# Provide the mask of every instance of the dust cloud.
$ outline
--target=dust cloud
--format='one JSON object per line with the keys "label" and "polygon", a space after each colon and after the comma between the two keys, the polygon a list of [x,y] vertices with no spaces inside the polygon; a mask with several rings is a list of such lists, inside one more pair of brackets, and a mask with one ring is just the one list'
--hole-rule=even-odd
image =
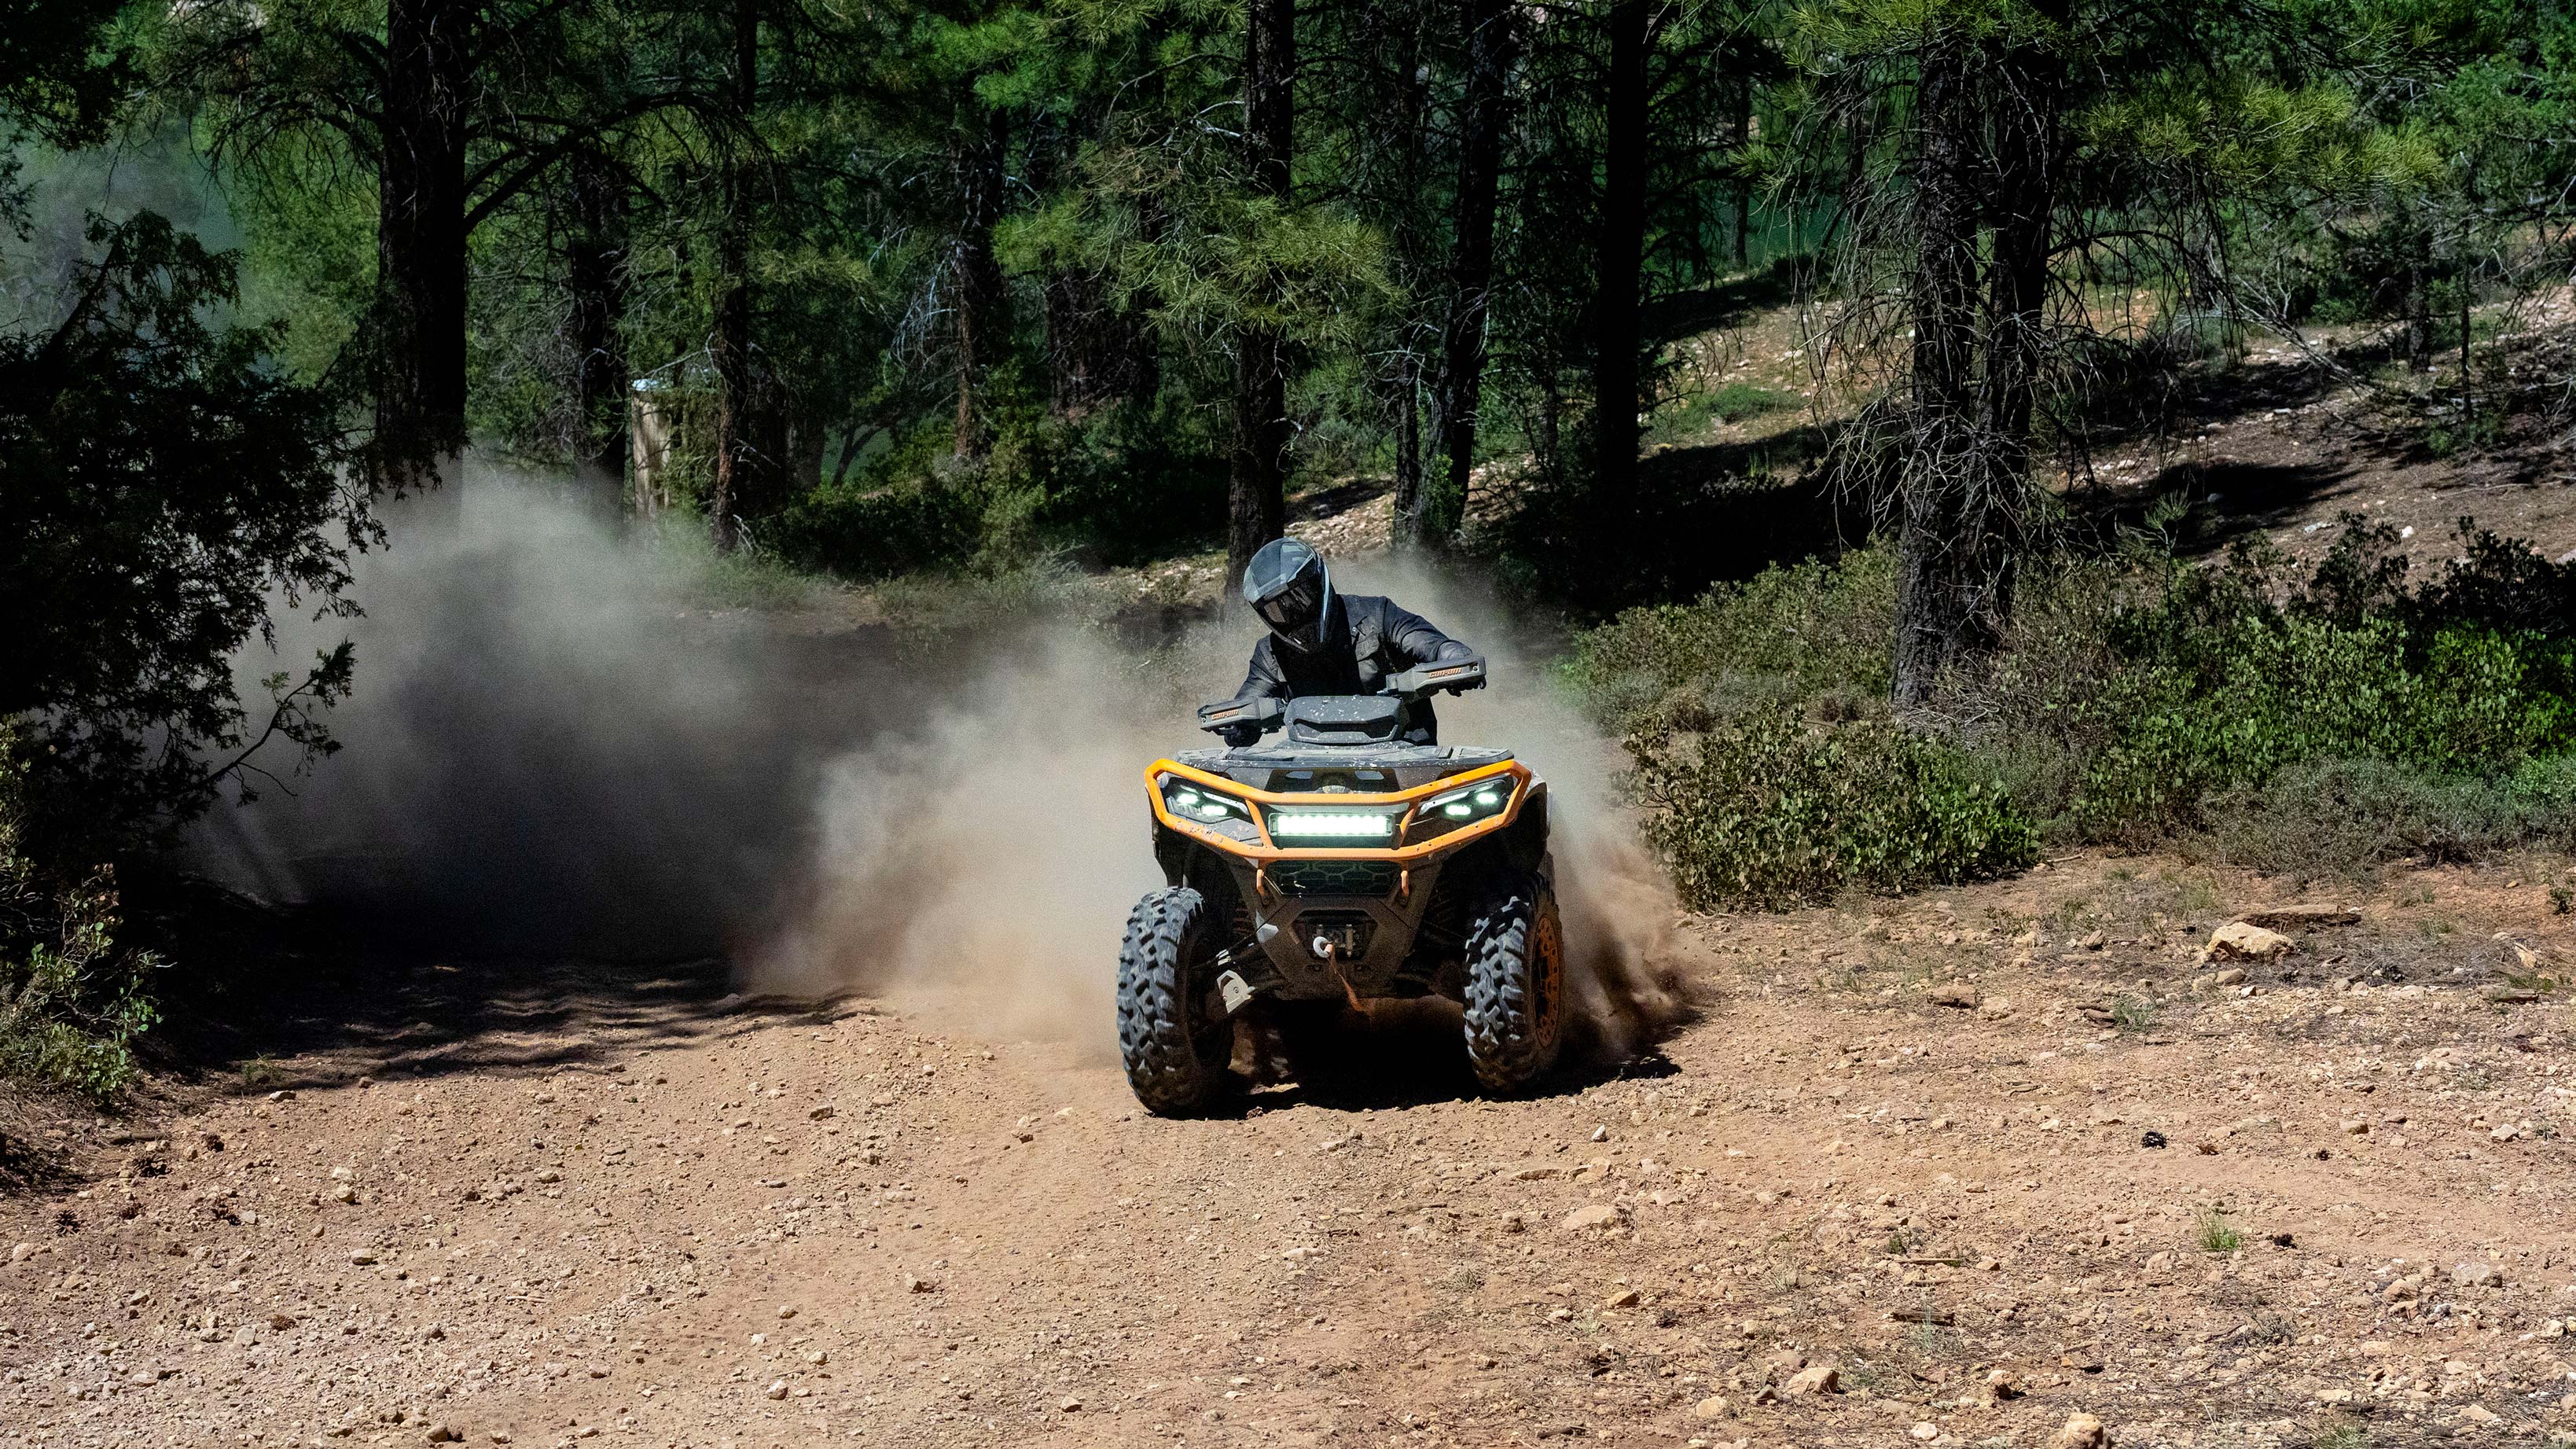
{"label": "dust cloud", "polygon": [[[814,870],[779,939],[751,967],[755,989],[811,996],[852,989],[885,995],[940,1028],[998,1038],[1064,1040],[1088,1060],[1115,1061],[1114,970],[1125,917],[1140,895],[1164,883],[1152,856],[1142,771],[1155,759],[1193,743],[1180,668],[1147,674],[1103,636],[1069,626],[988,665],[970,688],[914,728],[842,756],[822,772]],[[1199,630],[1176,651],[1188,659],[1207,654],[1211,635]]]}
{"label": "dust cloud", "polygon": [[819,769],[916,704],[891,688],[895,651],[878,630],[801,633],[752,612],[707,607],[706,561],[618,535],[577,493],[470,459],[461,507],[395,505],[387,517],[391,546],[356,559],[357,621],[280,618],[277,652],[253,646],[240,663],[244,698],[258,702],[257,675],[292,666],[347,635],[358,645],[355,691],[327,719],[343,748],[302,775],[255,783],[260,799],[246,806],[219,805],[193,827],[185,857],[213,879],[267,900],[313,906],[389,951],[677,960],[748,949],[766,934],[781,884],[802,867]]}
{"label": "dust cloud", "polygon": [[[814,997],[854,991],[883,996],[940,1030],[1065,1043],[1085,1060],[1114,1061],[1114,961],[1128,910],[1159,883],[1141,774],[1153,759],[1203,743],[1190,708],[1233,691],[1258,627],[1239,605],[1145,641],[1071,603],[930,648],[859,616],[847,596],[783,614],[708,607],[708,561],[604,525],[574,491],[475,462],[459,509],[389,519],[393,546],[359,560],[359,621],[281,621],[280,651],[243,660],[246,679],[354,635],[357,689],[329,721],[344,750],[244,807],[220,806],[195,828],[186,849],[198,869],[251,895],[320,908],[390,951],[488,956],[730,960],[746,992]],[[1617,1056],[1680,1004],[1664,963],[1673,900],[1611,806],[1615,753],[1566,701],[1501,607],[1469,585],[1377,559],[1337,565],[1339,587],[1387,593],[1488,653],[1495,682],[1484,692],[1440,703],[1445,741],[1511,747],[1549,780],[1560,891],[1579,1004],[1599,1049]]]}
{"label": "dust cloud", "polygon": [[1652,1031],[1680,1019],[1686,1008],[1682,976],[1672,948],[1678,904],[1667,877],[1640,843],[1618,802],[1617,779],[1625,760],[1575,704],[1541,649],[1503,604],[1473,581],[1399,559],[1375,558],[1335,569],[1336,583],[1355,593],[1384,593],[1485,653],[1490,681],[1485,690],[1439,700],[1443,742],[1509,748],[1549,783],[1551,846],[1577,1004],[1592,1036],[1589,1048],[1605,1058],[1625,1058]]}
{"label": "dust cloud", "polygon": [[[1126,915],[1139,895],[1163,884],[1152,858],[1142,771],[1154,759],[1210,741],[1193,729],[1192,705],[1232,694],[1259,628],[1245,609],[1231,607],[1143,661],[1104,635],[1071,627],[1053,630],[1036,649],[995,663],[970,690],[901,741],[878,741],[837,761],[824,773],[817,875],[780,943],[753,968],[760,988],[810,995],[845,988],[887,994],[946,1029],[1071,1041],[1087,1059],[1114,1060],[1114,962]],[[1425,571],[1369,559],[1335,569],[1338,588],[1387,593],[1488,654],[1494,682],[1483,692],[1440,702],[1443,741],[1513,748],[1548,780],[1560,893],[1577,1002],[1597,1052],[1624,1056],[1646,1030],[1678,1016],[1681,996],[1664,960],[1675,907],[1669,889],[1612,807],[1613,751],[1558,692],[1489,596]]]}

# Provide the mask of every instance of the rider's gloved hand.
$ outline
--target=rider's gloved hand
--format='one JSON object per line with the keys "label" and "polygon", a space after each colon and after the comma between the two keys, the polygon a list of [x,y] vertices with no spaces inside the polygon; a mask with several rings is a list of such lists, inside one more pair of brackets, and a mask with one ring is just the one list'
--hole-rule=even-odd
{"label": "rider's gloved hand", "polygon": [[[1448,661],[1472,658],[1476,653],[1469,645],[1454,639],[1444,640],[1439,648],[1435,659],[1431,662],[1435,664]],[[1461,692],[1466,689],[1482,689],[1487,681],[1480,677],[1471,682],[1452,691]]]}

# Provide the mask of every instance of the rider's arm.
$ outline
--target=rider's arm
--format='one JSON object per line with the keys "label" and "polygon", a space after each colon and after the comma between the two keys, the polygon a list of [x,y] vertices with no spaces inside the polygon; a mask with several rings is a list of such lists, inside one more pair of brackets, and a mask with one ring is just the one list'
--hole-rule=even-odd
{"label": "rider's arm", "polygon": [[[1285,679],[1278,670],[1272,645],[1266,637],[1257,642],[1252,653],[1246,678],[1235,697],[1241,699],[1287,696]],[[1220,730],[1220,736],[1228,745],[1241,747],[1257,743],[1262,733],[1258,725],[1244,724]]]}
{"label": "rider's arm", "polygon": [[1384,607],[1383,636],[1390,647],[1415,665],[1426,664],[1442,659],[1467,657],[1473,653],[1471,647],[1444,634],[1427,620],[1389,601]]}
{"label": "rider's arm", "polygon": [[1251,655],[1247,674],[1235,697],[1239,699],[1286,696],[1288,692],[1284,678],[1279,669],[1271,641],[1266,637],[1257,642]]}

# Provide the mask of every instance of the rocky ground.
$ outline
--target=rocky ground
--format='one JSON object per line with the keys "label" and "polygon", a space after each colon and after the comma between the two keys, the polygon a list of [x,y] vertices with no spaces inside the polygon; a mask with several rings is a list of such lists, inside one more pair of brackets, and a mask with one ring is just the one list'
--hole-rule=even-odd
{"label": "rocky ground", "polygon": [[[1355,1023],[1350,1056],[1214,1122],[1161,1122],[1137,1110],[1093,1021],[1033,1043],[942,1031],[883,1002],[742,1000],[718,962],[655,973],[555,961],[344,962],[227,1029],[224,1076],[173,1075],[121,1116],[0,1099],[0,1445],[501,1444],[687,1446],[1605,1444],[2311,1446],[2576,1439],[2575,1152],[2576,874],[2565,857],[2393,872],[2373,885],[2302,886],[2172,861],[2075,857],[2001,884],[1780,916],[1682,920],[1675,949],[1691,1012],[1632,1053],[1580,1065],[1528,1100],[1480,1100],[1442,1020]],[[2220,522],[2313,557],[2346,507],[2389,518],[2424,562],[2455,554],[2448,521],[2470,511],[2559,555],[2576,547],[2576,512],[2546,416],[2518,417],[2513,444],[2463,466],[2393,437],[2369,400],[2280,347],[2248,358],[2249,387],[2165,442],[2105,454],[2099,472],[2139,498],[2187,487]],[[1355,484],[1300,499],[1297,525],[1346,555],[1383,543],[1385,497]],[[1114,576],[1141,601],[1204,605],[1216,565],[1208,557]],[[1722,367],[1794,391],[1798,355],[1755,337]],[[2214,934],[2249,917],[2245,958],[2205,959]],[[846,630],[855,594],[814,627]]]}
{"label": "rocky ground", "polygon": [[[1688,919],[1679,934],[1695,1013],[1628,1060],[1585,1066],[1530,1100],[1479,1100],[1441,1023],[1416,1018],[1361,1033],[1351,1059],[1212,1122],[1148,1118],[1092,1042],[1013,1043],[934,1034],[866,999],[794,1004],[727,997],[721,975],[460,963],[374,977],[372,1022],[117,1118],[22,1117],[10,1150],[38,1171],[0,1210],[0,1438],[33,1445],[633,1444],[654,1446],[1609,1443],[1790,1446],[2085,1441],[2192,1446],[2575,1438],[2575,1074],[2564,967],[2576,935],[2552,861],[2412,873],[2309,914],[2248,910],[2288,886],[2177,865],[2077,858],[1995,886],[1787,917]],[[2203,960],[2212,932],[2248,915],[2289,939],[2279,956]],[[280,1023],[312,1028],[347,1002],[319,997]]]}

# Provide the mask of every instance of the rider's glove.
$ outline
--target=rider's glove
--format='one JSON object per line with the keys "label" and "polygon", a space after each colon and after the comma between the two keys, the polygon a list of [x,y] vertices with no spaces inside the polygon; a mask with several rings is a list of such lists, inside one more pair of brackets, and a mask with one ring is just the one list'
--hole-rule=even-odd
{"label": "rider's glove", "polygon": [[[1433,663],[1474,657],[1475,653],[1472,647],[1459,640],[1450,639],[1444,641],[1437,651]],[[1473,682],[1452,690],[1453,694],[1466,689],[1482,689],[1487,681],[1480,677]]]}

